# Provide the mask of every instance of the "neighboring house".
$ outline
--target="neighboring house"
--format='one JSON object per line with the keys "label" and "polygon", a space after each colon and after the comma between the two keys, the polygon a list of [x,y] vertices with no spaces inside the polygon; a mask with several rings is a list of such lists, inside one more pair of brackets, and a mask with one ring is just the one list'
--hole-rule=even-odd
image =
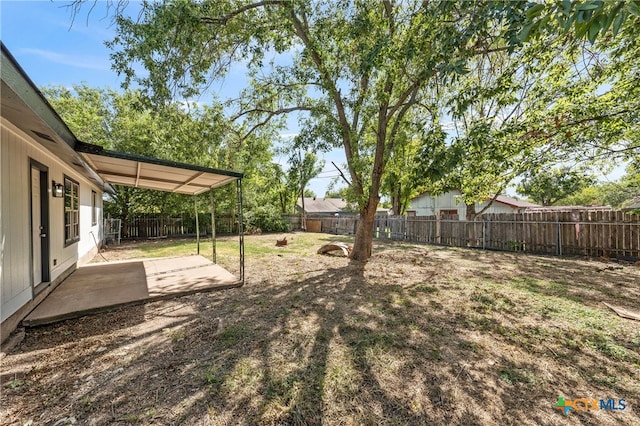
{"label": "neighboring house", "polygon": [[[465,220],[466,216],[466,206],[461,197],[461,191],[454,190],[437,196],[433,196],[428,193],[424,193],[412,199],[408,211],[409,214],[419,216],[446,216],[450,218],[456,217],[461,220]],[[490,207],[485,210],[482,214],[501,213],[517,213],[525,211],[528,208],[539,206],[538,205],[503,195],[498,195]],[[482,211],[490,200],[480,203],[476,203],[476,212]]]}
{"label": "neighboring house", "polygon": [[[337,198],[304,197],[304,212],[309,215],[324,216],[334,216],[335,214],[344,215],[351,215],[355,213],[347,210],[348,204],[344,199]],[[302,212],[302,198],[298,198],[296,206],[296,212]]]}
{"label": "neighboring house", "polygon": [[623,203],[623,207],[622,210],[625,211],[640,211],[640,197],[636,197]]}
{"label": "neighboring house", "polygon": [[[358,214],[358,212],[351,208],[347,201],[340,198],[330,198],[304,197],[304,207],[307,215],[320,216],[350,215],[352,216]],[[388,215],[390,210],[379,206],[376,211],[376,215]],[[302,199],[298,198],[296,206],[296,213],[302,213]]]}
{"label": "neighboring house", "polygon": [[12,331],[24,316],[79,265],[87,262],[97,253],[102,237],[103,210],[102,203],[103,188],[111,189],[73,148],[77,140],[64,122],[53,109],[2,43],[1,72],[1,124],[0,175],[1,179],[0,212],[0,273],[2,340]]}

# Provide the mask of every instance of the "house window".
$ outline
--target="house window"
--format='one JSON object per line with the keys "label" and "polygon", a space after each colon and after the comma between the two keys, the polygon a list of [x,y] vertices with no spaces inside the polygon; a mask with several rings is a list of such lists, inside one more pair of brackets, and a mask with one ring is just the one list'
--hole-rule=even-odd
{"label": "house window", "polygon": [[96,225],[97,223],[98,213],[97,208],[98,210],[97,201],[97,194],[96,192],[92,190],[91,193],[91,197],[92,217],[92,226]]}
{"label": "house window", "polygon": [[79,241],[79,183],[65,176],[64,179],[64,203],[65,241],[65,245],[69,245],[78,241]]}

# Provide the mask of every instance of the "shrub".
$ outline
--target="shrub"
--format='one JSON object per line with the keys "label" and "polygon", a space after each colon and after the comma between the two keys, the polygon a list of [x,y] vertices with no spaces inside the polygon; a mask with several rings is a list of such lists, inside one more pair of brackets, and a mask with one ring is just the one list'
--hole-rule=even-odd
{"label": "shrub", "polygon": [[259,229],[263,232],[284,232],[289,231],[289,223],[285,220],[277,209],[273,206],[266,205],[257,207],[245,213],[245,225],[246,229]]}

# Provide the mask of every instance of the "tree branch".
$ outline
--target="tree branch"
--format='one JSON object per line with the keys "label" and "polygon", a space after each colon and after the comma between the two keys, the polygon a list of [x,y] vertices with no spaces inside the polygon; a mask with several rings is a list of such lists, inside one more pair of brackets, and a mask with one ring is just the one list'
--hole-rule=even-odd
{"label": "tree branch", "polygon": [[249,131],[239,138],[239,143],[243,143],[255,130],[265,125],[275,116],[284,114],[289,113],[295,111],[301,111],[305,110],[307,111],[314,110],[310,107],[302,106],[295,106],[297,107],[284,108],[272,111],[263,109],[257,108],[243,112],[235,116],[230,120],[234,121],[243,116],[249,113],[254,112],[262,112],[267,113],[267,117],[263,120],[257,123],[251,127]]}
{"label": "tree branch", "polygon": [[268,115],[267,121],[268,120],[277,115],[285,114],[296,111],[311,111],[315,108],[308,106],[293,106],[295,107],[282,108],[275,110],[270,110],[262,108],[255,108],[243,111],[229,118],[232,122],[248,114],[255,113],[267,113]]}
{"label": "tree branch", "polygon": [[390,154],[394,147],[395,143],[395,138],[401,122],[403,118],[409,109],[410,108],[417,103],[417,95],[418,91],[416,87],[416,89],[412,94],[410,100],[403,105],[398,114],[395,120],[390,133],[389,138],[390,143],[387,152],[387,156]]}
{"label": "tree branch", "polygon": [[347,119],[344,105],[339,91],[328,70],[325,65],[323,60],[315,46],[310,40],[308,24],[304,12],[301,14],[302,22],[291,6],[290,13],[295,32],[304,45],[310,52],[310,56],[319,71],[320,77],[334,102],[338,115],[338,119],[342,133],[343,142],[349,171],[353,179],[353,188],[357,195],[361,196],[364,192],[363,184],[353,165],[354,150],[351,132],[353,131]]}
{"label": "tree branch", "polygon": [[340,174],[340,175],[345,182],[350,186],[351,186],[351,183],[346,177],[340,168],[332,161],[333,166],[337,169]]}
{"label": "tree branch", "polygon": [[[624,114],[634,112],[629,109],[624,109],[619,111],[588,117],[573,121],[561,124],[557,123],[556,125],[557,131],[542,135],[543,139],[549,139],[554,137],[563,132],[566,128],[575,126],[589,122],[594,121],[598,121],[604,119],[613,117]],[[536,130],[531,130],[527,134],[536,133]]]}
{"label": "tree branch", "polygon": [[202,17],[201,20],[204,23],[210,24],[225,25],[228,21],[236,16],[241,14],[249,10],[256,9],[264,6],[273,5],[285,6],[288,2],[285,0],[265,0],[259,2],[246,5],[219,17],[214,18],[208,17]]}
{"label": "tree branch", "polygon": [[484,207],[478,212],[476,212],[474,219],[479,216],[481,215],[490,207],[500,194],[505,188],[505,186],[503,185],[500,190],[496,192],[496,195],[492,197],[485,207]]}

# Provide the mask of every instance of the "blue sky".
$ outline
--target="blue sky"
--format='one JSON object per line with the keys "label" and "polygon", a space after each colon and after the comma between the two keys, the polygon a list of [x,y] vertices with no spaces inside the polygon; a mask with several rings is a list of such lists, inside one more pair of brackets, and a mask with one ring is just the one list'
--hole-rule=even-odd
{"label": "blue sky", "polygon": [[[123,79],[112,70],[109,57],[110,51],[103,43],[113,38],[115,30],[108,15],[105,1],[97,1],[91,13],[87,14],[90,4],[84,6],[79,15],[73,20],[72,11],[67,6],[71,0],[47,1],[12,1],[0,0],[1,27],[1,38],[18,62],[38,87],[53,85],[69,86],[82,83],[94,87],[119,89]],[[309,187],[319,196],[324,196],[330,177],[338,175],[330,161],[334,161],[339,165],[344,161],[342,153],[338,150],[326,154],[325,172],[310,182]],[[222,99],[237,95],[244,85],[245,79],[239,65],[238,70],[233,70],[224,81],[213,84],[211,88]],[[295,135],[298,130],[296,118],[291,118],[283,135]],[[139,6],[132,0],[127,8],[128,13],[137,13]],[[275,158],[274,160],[283,163],[287,158]],[[203,96],[199,101],[206,101],[207,96]]]}
{"label": "blue sky", "polygon": [[104,40],[110,39],[114,32],[109,27],[110,21],[105,18],[104,3],[99,3],[96,10],[89,17],[88,23],[83,16],[72,25],[72,16],[70,10],[65,7],[66,1],[51,2],[47,1],[8,1],[2,0],[0,4],[1,10],[2,40],[37,86],[54,85],[70,85],[83,82],[93,87],[119,87],[120,80],[111,69],[107,48],[103,44]]}
{"label": "blue sky", "polygon": [[[103,43],[113,38],[115,31],[107,14],[106,1],[97,1],[91,13],[87,14],[90,4],[85,6],[72,24],[72,12],[67,6],[71,0],[13,1],[0,0],[1,28],[1,36],[2,40],[37,86],[58,85],[70,86],[74,84],[84,83],[92,87],[108,87],[119,89],[122,80],[111,68],[108,49]],[[332,177],[339,175],[331,164],[332,160],[343,168],[344,154],[340,149],[324,154],[325,161],[324,172],[317,178],[310,181],[309,188],[319,196],[324,196],[326,188]],[[242,65],[238,65],[224,81],[213,84],[210,88],[222,99],[236,96],[243,87],[245,82]],[[283,135],[295,135],[298,130],[296,118],[292,116],[288,121],[288,128],[283,131]],[[604,180],[618,179],[623,172],[623,167],[619,166]],[[139,6],[132,0],[126,10],[130,13],[137,13]],[[274,158],[276,162],[284,163],[287,158]],[[196,101],[205,102],[208,97],[204,96]],[[514,194],[510,188],[509,193]]]}

